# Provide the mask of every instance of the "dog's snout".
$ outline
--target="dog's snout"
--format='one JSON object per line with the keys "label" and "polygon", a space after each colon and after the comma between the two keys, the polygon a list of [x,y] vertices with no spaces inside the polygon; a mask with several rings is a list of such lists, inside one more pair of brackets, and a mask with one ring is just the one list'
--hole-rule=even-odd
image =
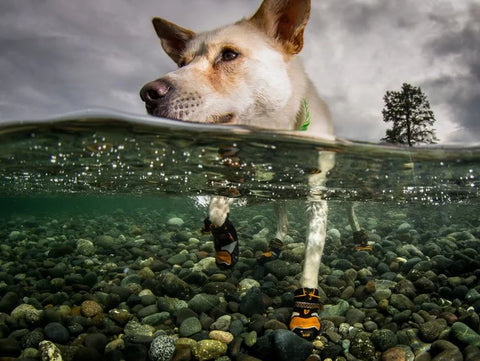
{"label": "dog's snout", "polygon": [[171,83],[161,79],[159,79],[148,83],[142,88],[140,92],[140,96],[143,101],[147,103],[151,103],[165,98],[172,89]]}

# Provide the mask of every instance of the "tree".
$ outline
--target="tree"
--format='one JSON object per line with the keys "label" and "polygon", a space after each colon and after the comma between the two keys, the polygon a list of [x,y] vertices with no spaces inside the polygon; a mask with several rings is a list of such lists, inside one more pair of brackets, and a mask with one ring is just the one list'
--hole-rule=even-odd
{"label": "tree", "polygon": [[386,136],[381,140],[390,143],[408,144],[410,147],[417,143],[423,143],[434,144],[437,140],[435,133],[435,129],[432,127],[436,119],[425,94],[421,91],[420,87],[416,87],[406,83],[403,83],[401,91],[387,91],[384,97],[385,106],[382,112],[384,122],[393,122],[392,128],[386,130]]}

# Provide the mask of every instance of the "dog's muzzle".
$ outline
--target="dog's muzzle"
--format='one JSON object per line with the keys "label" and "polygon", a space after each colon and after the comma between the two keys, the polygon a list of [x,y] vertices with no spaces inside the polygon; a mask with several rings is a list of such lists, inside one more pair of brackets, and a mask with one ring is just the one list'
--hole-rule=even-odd
{"label": "dog's muzzle", "polygon": [[149,114],[157,116],[166,116],[167,112],[166,106],[167,106],[169,96],[173,90],[173,86],[167,81],[162,79],[158,79],[148,83],[144,85],[140,91],[140,95],[141,99],[145,102],[146,109]]}

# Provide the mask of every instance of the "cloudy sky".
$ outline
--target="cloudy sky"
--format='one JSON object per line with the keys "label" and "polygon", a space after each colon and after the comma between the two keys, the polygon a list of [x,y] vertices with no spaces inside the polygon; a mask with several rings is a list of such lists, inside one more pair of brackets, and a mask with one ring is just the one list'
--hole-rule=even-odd
{"label": "cloudy sky", "polygon": [[[437,119],[435,127],[442,143],[480,142],[480,0],[312,0],[313,8],[302,54],[307,71],[332,110],[337,136],[358,140],[377,141],[384,136],[387,125],[382,120],[383,96],[387,90],[399,90],[404,81],[420,87],[427,95]],[[41,118],[86,108],[103,107],[139,114],[146,114],[137,93],[144,83],[174,69],[174,64],[161,50],[150,21],[153,16],[160,16],[197,31],[210,29],[252,14],[260,4],[259,0],[0,0],[0,120]]]}

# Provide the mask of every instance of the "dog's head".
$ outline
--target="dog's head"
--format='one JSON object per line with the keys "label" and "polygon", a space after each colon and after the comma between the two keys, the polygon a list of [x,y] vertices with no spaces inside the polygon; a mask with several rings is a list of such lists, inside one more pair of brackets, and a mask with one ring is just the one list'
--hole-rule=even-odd
{"label": "dog's head", "polygon": [[147,112],[152,115],[202,123],[244,124],[252,124],[259,118],[272,116],[286,106],[292,96],[293,88],[289,65],[291,58],[302,50],[303,44],[303,33],[309,17],[310,9],[310,0],[264,0],[257,12],[250,18],[210,32],[196,33],[160,18],[153,18],[153,25],[165,51],[180,68],[148,83],[140,90],[140,95],[146,106]]}

